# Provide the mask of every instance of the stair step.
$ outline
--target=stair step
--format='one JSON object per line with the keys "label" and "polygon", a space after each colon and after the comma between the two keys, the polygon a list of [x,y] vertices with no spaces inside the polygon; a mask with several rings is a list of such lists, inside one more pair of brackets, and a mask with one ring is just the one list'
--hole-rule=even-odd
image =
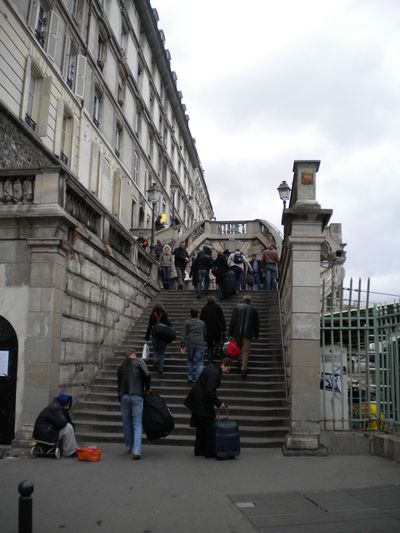
{"label": "stair step", "polygon": [[[249,373],[247,379],[243,380],[239,371],[234,367],[230,374],[223,377],[218,395],[223,402],[229,404],[230,418],[237,420],[240,426],[242,447],[273,447],[281,446],[288,430],[289,412],[286,396],[285,374],[282,353],[281,333],[276,293],[254,291],[241,293],[221,303],[228,326],[233,309],[245,294],[249,294],[260,315],[260,336],[252,341],[249,363]],[[126,349],[134,349],[139,355],[142,349],[152,302],[126,334],[125,339],[100,371],[98,376],[88,388],[86,394],[74,404],[74,416],[77,436],[80,442],[123,442],[120,406],[117,397],[116,375],[118,367],[123,363]],[[159,293],[155,300],[164,304],[171,322],[176,326],[178,339],[167,347],[164,374],[152,373],[152,389],[163,397],[174,415],[176,428],[167,439],[163,439],[156,444],[194,445],[194,430],[189,427],[190,413],[182,403],[192,386],[186,382],[187,365],[186,357],[180,353],[180,340],[184,320],[188,318],[190,308],[202,309],[207,300],[205,296],[198,300],[193,290],[170,290]],[[152,370],[152,358],[147,362]]]}

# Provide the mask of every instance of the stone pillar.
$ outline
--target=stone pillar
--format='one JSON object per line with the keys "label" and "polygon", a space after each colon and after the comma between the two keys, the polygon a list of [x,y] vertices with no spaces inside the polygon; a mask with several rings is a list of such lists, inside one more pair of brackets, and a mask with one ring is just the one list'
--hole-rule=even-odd
{"label": "stone pillar", "polygon": [[59,391],[59,374],[61,323],[63,308],[63,296],[65,288],[66,255],[61,245],[62,241],[58,239],[46,238],[31,239],[27,240],[30,248],[30,289],[27,322],[27,333],[24,347],[22,347],[25,356],[23,393],[19,400],[21,404],[21,414],[16,430],[14,445],[22,444],[31,437],[34,422],[38,414]]}
{"label": "stone pillar", "polygon": [[290,431],[286,438],[283,450],[284,454],[319,453],[320,416],[320,265],[321,245],[324,239],[322,233],[332,214],[332,210],[322,209],[316,200],[316,176],[319,166],[319,161],[295,161],[293,170],[294,174],[290,207],[284,210],[282,221],[285,227],[284,243],[285,249],[285,288],[281,291],[286,295],[283,304],[283,311],[290,314],[287,321],[286,341],[288,349],[290,376],[289,380],[290,420]]}

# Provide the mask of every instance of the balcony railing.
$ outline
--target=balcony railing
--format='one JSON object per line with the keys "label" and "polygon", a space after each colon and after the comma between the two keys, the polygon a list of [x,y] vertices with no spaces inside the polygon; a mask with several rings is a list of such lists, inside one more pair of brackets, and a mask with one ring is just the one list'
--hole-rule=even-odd
{"label": "balcony railing", "polygon": [[66,195],[65,210],[94,233],[98,235],[99,233],[99,223],[100,215],[83,199],[74,190],[67,186]]}
{"label": "balcony railing", "polygon": [[35,176],[0,176],[0,204],[29,204],[33,203],[34,196]]}

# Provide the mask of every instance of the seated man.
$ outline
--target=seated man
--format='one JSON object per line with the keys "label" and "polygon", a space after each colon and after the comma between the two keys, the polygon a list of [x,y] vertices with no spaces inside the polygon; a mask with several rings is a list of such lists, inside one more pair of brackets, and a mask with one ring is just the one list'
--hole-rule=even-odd
{"label": "seated man", "polygon": [[74,456],[76,453],[77,445],[75,437],[74,428],[69,413],[72,403],[72,396],[62,393],[55,398],[50,405],[41,411],[35,422],[33,433],[33,439],[54,444],[58,441],[64,456]]}

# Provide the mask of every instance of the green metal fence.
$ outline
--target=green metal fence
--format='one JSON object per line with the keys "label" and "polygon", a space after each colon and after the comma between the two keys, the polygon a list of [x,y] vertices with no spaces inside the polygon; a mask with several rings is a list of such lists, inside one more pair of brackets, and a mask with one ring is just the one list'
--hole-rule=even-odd
{"label": "green metal fence", "polygon": [[322,286],[321,319],[321,428],[325,430],[371,430],[381,430],[393,433],[400,433],[400,361],[399,350],[400,328],[400,303],[382,305],[370,304],[370,284],[368,279],[367,288],[363,291],[359,280],[358,287],[354,289],[352,280],[348,289],[342,287]]}

